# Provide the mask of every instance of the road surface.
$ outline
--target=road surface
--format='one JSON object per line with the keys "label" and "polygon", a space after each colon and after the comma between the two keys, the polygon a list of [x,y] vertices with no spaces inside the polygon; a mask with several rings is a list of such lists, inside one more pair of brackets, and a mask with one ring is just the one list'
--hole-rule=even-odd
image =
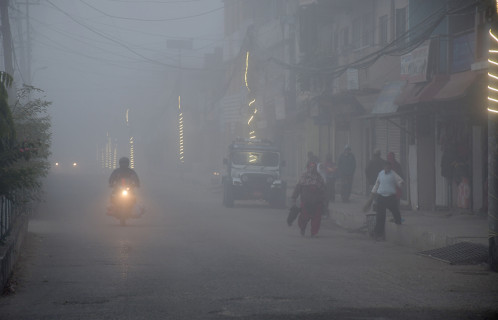
{"label": "road surface", "polygon": [[21,260],[14,276],[15,293],[0,297],[0,319],[280,319],[498,319],[498,275],[488,271],[485,266],[454,266],[416,255],[412,249],[383,242],[374,242],[361,234],[350,233],[334,225],[331,220],[323,220],[319,238],[301,237],[296,226],[288,227],[285,222],[287,211],[270,208],[259,202],[240,202],[230,209],[221,206],[221,189],[215,186],[172,177],[142,178],[141,198],[147,209],[146,214],[122,228],[116,220],[104,214],[109,191],[106,187],[107,175],[66,175],[49,176],[46,183],[46,199],[30,222],[29,232]]}

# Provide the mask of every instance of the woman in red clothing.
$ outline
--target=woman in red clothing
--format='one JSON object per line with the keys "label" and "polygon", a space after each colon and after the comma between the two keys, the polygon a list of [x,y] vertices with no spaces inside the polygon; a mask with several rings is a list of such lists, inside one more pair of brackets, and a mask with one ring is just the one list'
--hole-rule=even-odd
{"label": "woman in red clothing", "polygon": [[316,236],[319,231],[323,207],[323,204],[326,198],[325,187],[325,182],[317,170],[317,163],[312,161],[308,163],[307,170],[301,177],[295,188],[291,198],[294,204],[299,196],[301,200],[301,212],[298,219],[298,224],[302,235],[304,236],[307,224],[311,219],[311,235],[312,237]]}

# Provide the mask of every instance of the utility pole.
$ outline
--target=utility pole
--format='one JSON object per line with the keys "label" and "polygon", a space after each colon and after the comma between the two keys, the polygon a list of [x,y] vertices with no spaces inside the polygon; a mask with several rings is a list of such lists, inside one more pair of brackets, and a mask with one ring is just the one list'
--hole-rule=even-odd
{"label": "utility pole", "polygon": [[26,51],[25,55],[26,63],[26,71],[25,82],[30,85],[32,85],[32,75],[31,71],[32,57],[31,29],[30,18],[30,5],[40,5],[39,1],[33,2],[26,0],[26,2],[19,2],[18,5],[25,5],[26,32]]}
{"label": "utility pole", "polygon": [[498,20],[497,18],[498,14],[496,1],[490,1],[487,10],[487,17],[491,22],[491,27],[489,33],[489,52],[488,93],[488,187],[488,198],[489,262],[490,266],[493,271],[498,272]]}
{"label": "utility pole", "polygon": [[2,41],[4,57],[4,61],[5,71],[13,77],[14,76],[13,57],[12,42],[12,38],[9,19],[9,15],[8,10],[9,0],[0,0],[0,13],[1,27]]}
{"label": "utility pole", "polygon": [[31,43],[30,30],[31,28],[30,23],[29,8],[30,4],[28,1],[25,3],[26,7],[26,73],[27,71],[26,79],[27,83],[30,85],[32,84],[31,73]]}

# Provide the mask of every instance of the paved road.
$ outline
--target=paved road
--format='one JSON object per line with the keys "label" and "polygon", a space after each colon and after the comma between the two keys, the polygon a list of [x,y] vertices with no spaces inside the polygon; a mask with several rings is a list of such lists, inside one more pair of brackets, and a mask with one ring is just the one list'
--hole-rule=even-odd
{"label": "paved road", "polygon": [[498,275],[487,271],[483,266],[452,266],[416,255],[410,249],[371,241],[362,235],[349,233],[334,226],[330,220],[324,221],[319,239],[301,238],[296,226],[289,228],[285,223],[286,211],[271,209],[259,203],[238,203],[234,209],[222,208],[220,191],[207,185],[198,185],[179,179],[143,179],[143,198],[147,208],[146,215],[120,228],[118,221],[104,215],[107,195],[106,177],[60,175],[51,177],[47,182],[47,199],[31,222],[27,244],[16,277],[16,294],[0,297],[0,319],[483,319],[498,318]]}

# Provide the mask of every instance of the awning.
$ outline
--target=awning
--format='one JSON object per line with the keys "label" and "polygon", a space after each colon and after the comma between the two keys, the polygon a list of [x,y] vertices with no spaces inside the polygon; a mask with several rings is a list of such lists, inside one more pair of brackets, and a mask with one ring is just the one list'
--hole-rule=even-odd
{"label": "awning", "polygon": [[473,83],[475,83],[480,73],[472,71],[466,71],[464,72],[456,73],[449,75],[435,75],[430,82],[408,84],[404,87],[401,93],[395,102],[399,105],[409,105],[423,102],[438,101],[446,101],[456,99],[465,96],[468,92]]}
{"label": "awning", "polygon": [[405,85],[406,81],[396,81],[388,83],[384,86],[377,98],[375,102],[372,110],[372,114],[382,114],[393,113],[398,110],[398,106],[395,102],[396,98],[399,96],[401,91]]}
{"label": "awning", "polygon": [[416,104],[422,102],[426,102],[434,100],[434,97],[439,91],[448,81],[449,76],[445,75],[435,75],[430,82],[414,83],[407,83],[401,91],[400,95],[395,99],[395,103],[399,106],[405,105]]}
{"label": "awning", "polygon": [[478,75],[478,73],[471,71],[466,71],[464,72],[456,73],[451,75],[449,79],[446,83],[437,93],[434,97],[434,100],[438,100],[442,101],[445,100],[449,100],[461,97],[467,94],[469,88],[475,81]]}

